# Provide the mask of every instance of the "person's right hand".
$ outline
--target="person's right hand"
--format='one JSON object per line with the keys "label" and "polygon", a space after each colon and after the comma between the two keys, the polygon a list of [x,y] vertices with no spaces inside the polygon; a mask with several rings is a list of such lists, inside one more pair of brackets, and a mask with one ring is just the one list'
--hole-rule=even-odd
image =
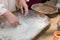
{"label": "person's right hand", "polygon": [[20,23],[19,22],[18,18],[9,11],[8,11],[4,14],[3,14],[5,18],[6,16],[6,18],[11,25],[16,26]]}
{"label": "person's right hand", "polygon": [[[19,2],[19,6],[21,10],[22,14],[23,12],[25,17],[26,15],[27,17],[28,13],[29,9],[28,11],[28,5],[27,5],[25,0],[20,0]],[[24,11],[23,9],[24,7]],[[25,14],[24,12],[25,10]]]}

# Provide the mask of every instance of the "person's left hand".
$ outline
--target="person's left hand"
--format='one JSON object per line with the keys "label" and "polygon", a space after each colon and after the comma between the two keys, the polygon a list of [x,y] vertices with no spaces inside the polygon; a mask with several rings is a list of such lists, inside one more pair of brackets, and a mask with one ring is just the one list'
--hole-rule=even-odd
{"label": "person's left hand", "polygon": [[[19,3],[20,8],[22,13],[26,13],[23,15],[26,16],[28,15],[28,5],[27,5],[25,0],[20,0]],[[24,11],[23,9],[24,7]]]}
{"label": "person's left hand", "polygon": [[11,12],[7,10],[5,14],[2,15],[8,20],[8,21],[11,25],[15,26],[19,25],[19,19]]}

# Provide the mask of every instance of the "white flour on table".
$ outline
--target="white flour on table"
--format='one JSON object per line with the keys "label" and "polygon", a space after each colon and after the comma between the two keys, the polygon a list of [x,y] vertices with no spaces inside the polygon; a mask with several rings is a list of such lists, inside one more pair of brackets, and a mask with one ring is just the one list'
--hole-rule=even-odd
{"label": "white flour on table", "polygon": [[[48,20],[47,16],[42,17],[38,15],[33,12],[31,12],[28,14],[29,15],[25,17],[19,13],[18,16],[18,17],[20,21],[20,25],[18,25],[18,26],[14,28],[10,28],[8,23],[6,22],[1,24],[5,27],[4,28],[0,28],[0,39],[5,40],[31,40],[31,38],[35,36],[36,34],[37,36],[37,33],[43,30],[48,24],[49,23]],[[5,25],[4,26],[4,24],[5,24]]]}

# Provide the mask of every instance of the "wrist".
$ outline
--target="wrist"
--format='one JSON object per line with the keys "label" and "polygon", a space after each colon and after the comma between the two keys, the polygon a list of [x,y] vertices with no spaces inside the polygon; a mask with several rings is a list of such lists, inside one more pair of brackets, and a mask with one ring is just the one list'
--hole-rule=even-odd
{"label": "wrist", "polygon": [[6,11],[3,15],[4,17],[8,17],[11,13],[8,11]]}

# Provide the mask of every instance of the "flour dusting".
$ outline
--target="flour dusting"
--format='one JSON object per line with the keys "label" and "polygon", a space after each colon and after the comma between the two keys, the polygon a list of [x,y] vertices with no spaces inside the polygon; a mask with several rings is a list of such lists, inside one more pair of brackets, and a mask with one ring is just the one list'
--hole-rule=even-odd
{"label": "flour dusting", "polygon": [[[3,25],[4,28],[0,28],[0,39],[2,39],[2,40],[31,40],[32,37],[34,37],[34,35],[37,35],[38,32],[42,31],[48,25],[49,21],[47,16],[41,17],[40,15],[36,14],[36,13],[31,11],[30,13],[28,14],[28,16],[25,17],[23,15],[21,15],[21,13],[18,12],[18,17],[20,21],[20,25],[17,26],[18,27],[12,28],[6,20],[4,23],[0,24]],[[11,27],[11,28],[10,28]]]}

